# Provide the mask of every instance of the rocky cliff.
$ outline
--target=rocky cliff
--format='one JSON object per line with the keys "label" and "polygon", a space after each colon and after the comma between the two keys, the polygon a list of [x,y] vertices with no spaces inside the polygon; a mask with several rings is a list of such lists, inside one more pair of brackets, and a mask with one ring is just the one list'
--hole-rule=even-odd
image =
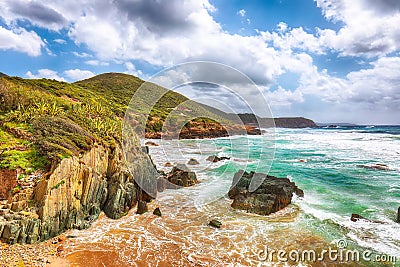
{"label": "rocky cliff", "polygon": [[46,174],[35,180],[31,187],[33,190],[25,190],[24,193],[16,194],[0,208],[0,237],[3,242],[12,243],[32,243],[53,237],[71,228],[80,229],[89,227],[92,221],[97,219],[102,210],[110,218],[119,218],[136,205],[142,195],[135,183],[134,178],[151,179],[159,175],[148,155],[142,152],[140,148],[134,151],[135,165],[133,172],[129,171],[124,159],[120,145],[112,149],[95,144],[93,148],[81,155],[63,159],[51,173]]}

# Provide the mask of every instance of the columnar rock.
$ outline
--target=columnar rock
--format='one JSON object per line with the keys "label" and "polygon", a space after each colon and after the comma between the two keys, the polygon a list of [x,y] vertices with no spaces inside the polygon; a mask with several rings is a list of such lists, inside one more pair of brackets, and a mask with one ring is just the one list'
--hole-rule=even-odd
{"label": "columnar rock", "polygon": [[[234,176],[232,186],[227,194],[233,200],[232,207],[236,209],[244,210],[251,213],[255,213],[261,215],[267,215],[283,209],[291,203],[293,193],[300,197],[304,196],[303,191],[287,178],[279,178],[261,173],[253,173],[255,172],[248,173],[240,169]],[[252,180],[261,185],[252,192],[249,191]]]}
{"label": "columnar rock", "polygon": [[140,146],[132,152],[132,169],[128,167],[119,145],[112,149],[97,145],[81,156],[63,159],[49,176],[40,181],[36,186],[31,201],[35,204],[36,214],[22,216],[17,214],[10,216],[0,216],[0,237],[3,242],[12,243],[32,243],[45,240],[55,236],[71,228],[82,229],[89,227],[92,221],[97,219],[102,210],[110,218],[119,218],[136,205],[138,201],[149,201],[151,197],[147,194],[138,189],[137,181],[142,181],[149,188],[153,184],[153,193],[157,194],[157,180],[158,174],[149,156],[142,152]]}

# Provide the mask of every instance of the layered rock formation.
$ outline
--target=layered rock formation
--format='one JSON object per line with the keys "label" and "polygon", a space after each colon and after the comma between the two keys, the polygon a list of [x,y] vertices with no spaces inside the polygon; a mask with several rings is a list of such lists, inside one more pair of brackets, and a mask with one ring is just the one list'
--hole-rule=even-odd
{"label": "layered rock formation", "polygon": [[[255,172],[248,173],[242,170],[241,170],[235,174],[231,188],[228,193],[228,195],[234,202],[230,205],[234,208],[261,215],[267,215],[278,211],[288,206],[291,202],[293,194],[303,197],[304,195],[303,191],[287,178],[279,178],[261,173],[253,173]],[[255,191],[251,192],[249,190],[250,184],[253,179],[262,183]]]}
{"label": "layered rock formation", "polygon": [[[32,243],[53,237],[71,228],[80,229],[87,228],[99,215],[102,210],[110,218],[119,218],[137,204],[138,200],[148,201],[150,197],[145,193],[140,191],[135,182],[136,178],[141,179],[147,179],[155,181],[158,174],[149,156],[142,152],[140,148],[132,152],[135,160],[134,172],[130,172],[122,154],[122,150],[119,145],[112,149],[96,144],[92,149],[82,155],[64,159],[60,163],[54,170],[35,184],[34,190],[30,196],[21,196],[20,202],[22,202],[20,210],[9,211],[6,206],[0,209],[0,237],[3,242],[12,243]],[[29,212],[23,211],[29,207]]]}

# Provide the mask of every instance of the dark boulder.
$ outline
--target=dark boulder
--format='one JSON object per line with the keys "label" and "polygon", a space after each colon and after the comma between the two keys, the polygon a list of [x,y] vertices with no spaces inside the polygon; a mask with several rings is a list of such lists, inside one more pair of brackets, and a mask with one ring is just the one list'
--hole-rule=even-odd
{"label": "dark boulder", "polygon": [[364,217],[358,214],[352,214],[350,220],[354,222],[357,222],[361,220],[368,222],[377,223],[383,223],[385,222],[374,220],[372,220]]}
{"label": "dark boulder", "polygon": [[198,181],[195,173],[189,170],[186,165],[182,164],[178,164],[177,166],[174,166],[170,173],[167,176],[167,180],[171,183],[178,186],[187,187],[192,186],[198,183]]}
{"label": "dark boulder", "polygon": [[213,227],[216,228],[221,228],[222,224],[220,221],[214,219],[210,221],[208,225]]}
{"label": "dark boulder", "polygon": [[[293,194],[295,194],[300,197],[304,197],[304,192],[300,189],[292,182],[286,178],[279,178],[261,173],[257,173],[253,172],[249,173],[241,170],[235,174],[232,185],[228,193],[229,198],[233,199],[231,206],[235,209],[245,210],[245,211],[261,215],[267,215],[278,211],[288,206],[291,202]],[[255,191],[251,192],[248,190],[252,179],[261,183],[259,187]]]}
{"label": "dark boulder", "polygon": [[153,215],[155,215],[161,217],[162,215],[159,207],[158,207],[153,211]]}
{"label": "dark boulder", "polygon": [[364,169],[377,170],[383,170],[388,171],[392,170],[387,165],[378,163],[377,164],[369,165],[357,165],[357,167],[364,168]]}
{"label": "dark boulder", "polygon": [[199,163],[196,159],[192,158],[188,161],[188,163],[186,164],[191,165],[199,165]]}
{"label": "dark boulder", "polygon": [[145,201],[138,201],[137,212],[135,213],[139,214],[143,214],[147,212],[148,211],[147,202]]}
{"label": "dark boulder", "polygon": [[400,223],[400,207],[398,208],[397,219],[397,223]]}
{"label": "dark boulder", "polygon": [[148,141],[144,144],[147,146],[160,146],[158,144],[152,141]]}
{"label": "dark boulder", "polygon": [[231,159],[229,157],[225,157],[225,156],[220,157],[213,155],[214,156],[210,156],[205,160],[210,161],[216,163],[214,162],[218,162],[223,160],[227,160]]}

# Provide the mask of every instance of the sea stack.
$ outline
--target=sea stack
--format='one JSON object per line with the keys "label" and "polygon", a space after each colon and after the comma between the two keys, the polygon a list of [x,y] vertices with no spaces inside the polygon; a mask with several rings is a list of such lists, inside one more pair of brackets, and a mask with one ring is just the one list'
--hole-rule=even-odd
{"label": "sea stack", "polygon": [[[248,173],[243,170],[239,170],[234,176],[231,188],[228,193],[229,198],[233,199],[232,208],[237,209],[244,210],[250,213],[253,213],[261,215],[268,215],[284,208],[290,204],[294,193],[295,194],[300,197],[304,197],[304,192],[288,179],[286,178],[279,178],[262,173],[258,173],[252,172]],[[250,193],[250,185],[253,179],[261,183],[257,189]]]}

